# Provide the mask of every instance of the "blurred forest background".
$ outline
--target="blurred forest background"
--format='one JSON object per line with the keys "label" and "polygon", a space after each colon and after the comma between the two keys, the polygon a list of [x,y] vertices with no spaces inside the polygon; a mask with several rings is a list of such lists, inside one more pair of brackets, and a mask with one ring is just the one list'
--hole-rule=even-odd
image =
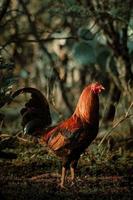
{"label": "blurred forest background", "polygon": [[[0,150],[6,149],[12,143],[10,139],[15,137],[21,130],[19,110],[27,98],[27,96],[22,95],[9,105],[7,105],[13,92],[19,88],[28,86],[37,88],[43,92],[47,98],[49,102],[54,123],[55,123],[69,116],[74,110],[78,98],[84,86],[93,81],[98,81],[102,83],[106,89],[104,93],[100,95],[100,130],[98,147],[103,149],[101,155],[106,154],[116,148],[120,155],[124,155],[123,152],[130,151],[130,156],[133,156],[133,61],[133,4],[132,0],[89,0],[58,0],[54,1],[50,0],[1,0],[0,3]],[[106,144],[104,147],[101,145]]]}
{"label": "blurred forest background", "polygon": [[[85,85],[94,81],[99,81],[106,87],[105,94],[100,96],[101,104],[100,114],[101,121],[101,125],[107,129],[112,127],[116,121],[120,120],[121,117],[130,118],[120,126],[120,135],[124,134],[127,136],[133,136],[133,123],[131,118],[133,101],[133,92],[132,92],[133,78],[133,4],[131,0],[127,0],[126,3],[120,0],[100,1],[96,0],[88,1],[83,1],[71,0],[65,1],[61,0],[53,1],[48,0],[42,1],[30,0],[3,0],[0,4],[0,95],[0,107],[5,110],[1,111],[1,122],[5,114],[5,111],[9,112],[9,106],[4,105],[9,101],[11,93],[17,89],[26,86],[35,87],[41,90],[46,96],[51,105],[52,109],[53,117],[56,122],[63,118],[68,117],[73,111],[78,98]],[[12,112],[15,116],[16,109],[13,108]],[[15,107],[19,109],[20,103]]]}

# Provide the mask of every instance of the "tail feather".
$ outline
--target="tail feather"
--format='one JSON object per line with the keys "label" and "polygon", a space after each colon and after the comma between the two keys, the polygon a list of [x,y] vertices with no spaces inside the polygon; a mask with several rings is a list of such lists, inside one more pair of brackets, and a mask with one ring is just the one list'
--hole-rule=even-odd
{"label": "tail feather", "polygon": [[51,117],[49,107],[49,105],[45,97],[38,89],[29,87],[28,87],[17,90],[14,94],[13,92],[12,99],[13,99],[19,95],[25,93],[30,93],[31,95],[31,97],[25,105],[24,108],[21,109],[20,113],[22,117],[22,123],[21,123],[26,133],[33,134],[38,130],[47,128],[51,123]]}

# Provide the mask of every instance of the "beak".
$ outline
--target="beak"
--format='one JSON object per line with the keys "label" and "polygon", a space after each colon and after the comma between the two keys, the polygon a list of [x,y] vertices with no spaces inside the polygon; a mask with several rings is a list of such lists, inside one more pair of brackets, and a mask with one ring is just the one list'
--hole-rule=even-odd
{"label": "beak", "polygon": [[99,91],[99,94],[102,90],[106,90],[105,89],[102,85],[100,85],[98,93]]}
{"label": "beak", "polygon": [[106,89],[102,86],[101,85],[101,90],[105,90]]}

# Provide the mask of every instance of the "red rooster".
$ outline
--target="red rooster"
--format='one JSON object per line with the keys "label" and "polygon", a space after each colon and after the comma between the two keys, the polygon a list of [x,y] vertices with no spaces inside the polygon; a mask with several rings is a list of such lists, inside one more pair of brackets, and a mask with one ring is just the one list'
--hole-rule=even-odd
{"label": "red rooster", "polygon": [[[65,187],[64,186],[66,174],[66,170],[70,167],[71,177],[73,182],[75,175],[75,170],[80,156],[95,138],[97,136],[99,124],[99,99],[98,94],[105,88],[99,83],[93,83],[85,87],[80,97],[75,110],[72,116],[66,120],[53,127],[48,128],[48,129],[43,131],[51,122],[50,112],[49,111],[49,107],[45,97],[37,90],[32,88],[24,88],[17,91],[13,94],[13,98],[21,93],[29,92],[32,93],[32,98],[25,106],[25,108],[21,110],[21,114],[24,115],[22,119],[26,122],[22,122],[25,132],[29,133],[36,133],[41,132],[41,141],[45,142],[55,153],[57,155],[62,158],[62,170],[61,183],[61,187]],[[28,113],[31,117],[34,112],[37,114],[33,117],[24,119],[24,118]],[[40,111],[38,114],[37,110]],[[34,103],[32,102],[34,98]],[[41,131],[40,129],[41,126]]]}

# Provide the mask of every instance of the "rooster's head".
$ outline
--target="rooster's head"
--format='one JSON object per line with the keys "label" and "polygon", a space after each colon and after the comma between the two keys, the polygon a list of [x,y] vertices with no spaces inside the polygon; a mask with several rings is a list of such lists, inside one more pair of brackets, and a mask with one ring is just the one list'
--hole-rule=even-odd
{"label": "rooster's head", "polygon": [[95,94],[99,94],[102,90],[106,90],[105,89],[102,84],[101,84],[97,82],[96,83],[92,83],[91,86],[91,91],[95,93]]}

